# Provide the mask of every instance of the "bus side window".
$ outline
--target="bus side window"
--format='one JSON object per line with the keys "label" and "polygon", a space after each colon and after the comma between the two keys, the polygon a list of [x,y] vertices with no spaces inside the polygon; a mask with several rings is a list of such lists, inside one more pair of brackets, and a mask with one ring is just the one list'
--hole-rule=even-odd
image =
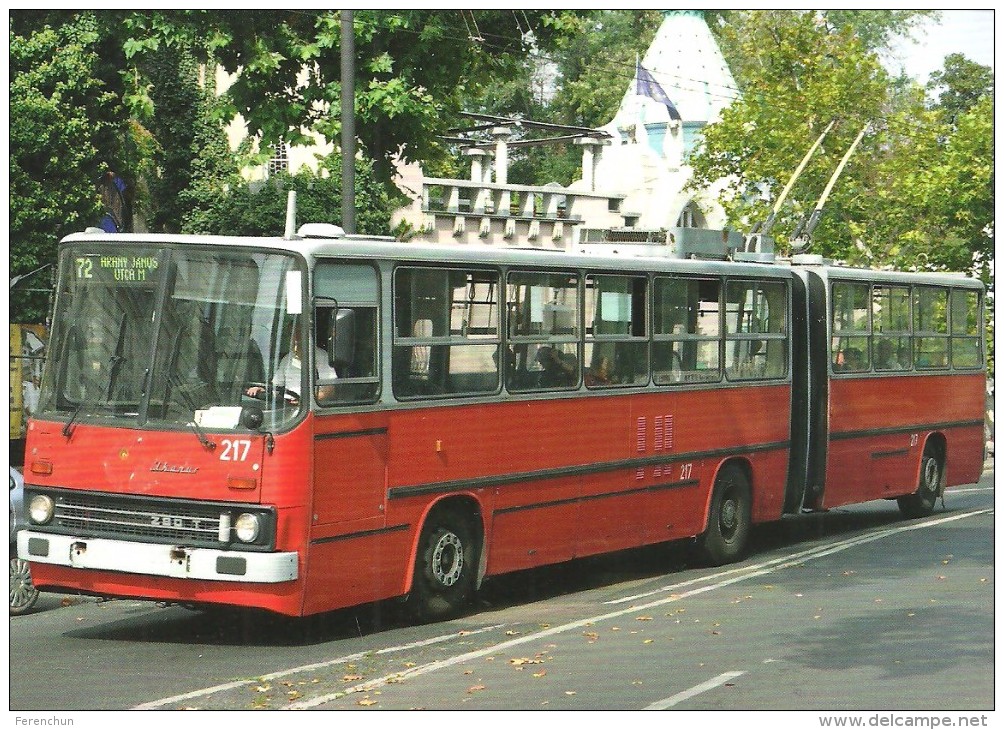
{"label": "bus side window", "polygon": [[573,273],[555,273],[524,271],[511,271],[507,281],[508,332],[514,355],[509,361],[509,369],[506,374],[506,387],[512,391],[526,391],[548,389],[570,389],[578,387],[581,379],[581,361],[579,355],[579,325],[581,308],[578,276]]}
{"label": "bus side window", "polygon": [[722,335],[721,298],[721,282],[716,279],[698,279],[679,277],[657,277],[654,282],[653,299],[653,332],[652,363],[653,379],[656,385],[669,385],[680,383],[718,382],[721,378],[720,345]]}
{"label": "bus side window", "polygon": [[[378,398],[380,389],[380,370],[378,366],[379,332],[377,271],[369,265],[326,262],[318,263],[315,275],[315,293],[321,298],[314,312],[314,336],[317,347],[315,353],[316,401],[324,407],[347,403],[373,402]],[[338,302],[338,307],[332,306],[332,299]]]}
{"label": "bus side window", "polygon": [[919,369],[946,369],[948,365],[949,332],[948,327],[948,289],[943,287],[919,286],[914,288],[914,350],[915,366]]}
{"label": "bus side window", "polygon": [[871,350],[870,344],[871,322],[871,298],[869,285],[855,282],[834,282],[832,286],[831,304],[832,308],[831,323],[832,334],[830,355],[832,370],[836,372],[862,372],[870,370]]}
{"label": "bus side window", "polygon": [[393,375],[395,397],[404,399],[478,394],[497,392],[499,388],[499,348],[501,342],[499,324],[499,274],[489,270],[450,269],[444,266],[430,267],[401,267],[395,271]]}

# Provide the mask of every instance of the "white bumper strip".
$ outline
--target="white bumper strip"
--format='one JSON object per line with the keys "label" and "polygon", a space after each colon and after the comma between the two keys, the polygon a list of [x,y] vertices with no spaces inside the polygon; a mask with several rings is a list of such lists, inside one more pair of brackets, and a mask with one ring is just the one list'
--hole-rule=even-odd
{"label": "white bumper strip", "polygon": [[27,561],[85,569],[102,570],[188,579],[227,581],[249,583],[277,583],[295,580],[298,575],[298,555],[294,552],[261,553],[131,542],[106,539],[82,538],[23,530],[18,533],[18,555]]}

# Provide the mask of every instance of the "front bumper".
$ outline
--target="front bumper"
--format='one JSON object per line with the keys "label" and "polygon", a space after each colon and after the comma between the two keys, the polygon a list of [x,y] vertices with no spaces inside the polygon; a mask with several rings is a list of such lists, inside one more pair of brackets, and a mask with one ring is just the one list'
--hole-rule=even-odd
{"label": "front bumper", "polygon": [[260,553],[133,542],[100,538],[84,538],[22,530],[17,534],[18,556],[28,561],[77,568],[199,580],[229,581],[245,583],[279,583],[296,580],[298,576],[298,554],[294,552],[280,552]]}

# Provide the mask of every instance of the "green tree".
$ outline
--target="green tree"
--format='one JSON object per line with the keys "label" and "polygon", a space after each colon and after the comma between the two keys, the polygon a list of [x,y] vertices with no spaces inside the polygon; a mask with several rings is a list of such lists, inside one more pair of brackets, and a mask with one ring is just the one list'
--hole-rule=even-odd
{"label": "green tree", "polygon": [[868,132],[833,189],[814,239],[814,251],[859,265],[967,270],[992,255],[992,157],[989,106],[980,101],[961,113],[977,94],[973,90],[990,87],[985,76],[955,59],[936,77],[943,104],[931,106],[920,86],[889,78],[876,55],[893,35],[915,22],[918,17],[846,12],[750,11],[730,14],[720,32],[732,66],[744,95],[723,112],[721,121],[705,129],[703,146],[692,158],[697,187],[722,179],[729,181],[723,201],[731,224],[742,230],[763,218],[808,147],[831,119],[838,122],[794,188],[774,230],[783,251],[797,221],[811,210],[852,139],[867,124]]}
{"label": "green tree", "polygon": [[954,53],[945,57],[943,69],[932,73],[927,86],[929,92],[938,92],[937,108],[947,123],[954,124],[958,116],[967,111],[986,97],[993,98],[994,86],[994,75],[992,69],[967,59],[963,54]]}
{"label": "green tree", "polygon": [[[321,161],[318,174],[305,168],[293,175],[282,173],[272,176],[266,181],[252,185],[237,184],[225,191],[209,191],[185,217],[182,226],[185,233],[257,236],[274,236],[283,234],[288,190],[297,190],[297,222],[341,224],[341,157],[334,153]],[[390,235],[390,211],[403,202],[388,198],[387,188],[376,179],[371,161],[359,157],[356,161],[356,177],[355,200],[358,232],[370,235]]]}
{"label": "green tree", "polygon": [[236,182],[237,162],[227,145],[225,134],[214,113],[215,103],[212,88],[205,88],[199,81],[199,67],[190,48],[180,45],[161,48],[145,57],[145,73],[156,82],[148,90],[153,106],[145,116],[143,127],[149,134],[152,148],[149,162],[138,182],[145,187],[145,223],[149,231],[175,233],[180,232],[183,220],[195,204],[212,202],[202,197],[214,189],[220,193]]}
{"label": "green tree", "polygon": [[[863,46],[850,28],[830,29],[812,13],[785,11],[756,11],[732,14],[720,32],[733,57],[742,56],[741,72],[737,79],[744,95],[723,111],[721,121],[704,129],[704,143],[690,160],[694,170],[693,187],[703,187],[722,179],[730,180],[723,203],[731,224],[743,231],[763,218],[807,149],[832,119],[839,121],[792,191],[791,204],[782,211],[774,230],[782,245],[801,217],[809,213],[844,153],[867,122],[883,117],[887,109],[889,81],[876,56]],[[818,252],[847,259],[855,249],[855,241],[846,224],[863,201],[860,186],[852,181],[863,169],[850,165],[833,193],[815,238]],[[880,130],[875,129],[864,141],[856,159],[883,148]]]}
{"label": "green tree", "polygon": [[574,19],[576,32],[560,37],[554,56],[560,81],[553,103],[554,112],[564,123],[595,127],[608,123],[616,112],[627,87],[634,77],[636,58],[647,50],[662,22],[662,13],[653,10],[635,11],[604,10],[591,17]]}
{"label": "green tree", "polygon": [[[43,25],[25,30],[25,35],[10,31],[10,178],[11,274],[22,274],[55,261],[55,244],[63,235],[97,223],[103,211],[96,183],[106,171],[123,169],[130,158],[131,131],[115,90],[103,76],[102,39],[99,21],[91,14],[84,13],[56,26]],[[11,321],[43,321],[47,311],[47,296],[37,292],[29,294],[17,289],[11,291]],[[36,286],[45,279],[31,279]]]}
{"label": "green tree", "polygon": [[[390,180],[393,159],[435,161],[448,153],[438,136],[456,123],[466,99],[508,77],[533,47],[547,50],[561,31],[564,11],[502,11],[354,10],[356,61],[355,96],[356,131],[366,152],[374,159],[376,174],[384,181]],[[130,38],[124,48],[135,61],[166,44],[186,43],[205,49],[205,60],[219,64],[236,78],[224,96],[223,118],[228,120],[240,113],[263,151],[282,141],[293,144],[306,143],[312,131],[337,144],[340,136],[340,20],[338,11],[216,11],[136,12],[125,20]],[[137,101],[143,98],[143,82],[136,84]]]}

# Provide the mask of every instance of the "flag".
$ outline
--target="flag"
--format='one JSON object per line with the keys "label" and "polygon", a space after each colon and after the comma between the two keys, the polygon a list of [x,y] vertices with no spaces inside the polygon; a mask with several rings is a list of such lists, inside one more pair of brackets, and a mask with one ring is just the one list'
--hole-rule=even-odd
{"label": "flag", "polygon": [[664,104],[667,108],[671,119],[681,121],[682,117],[659,83],[654,78],[650,72],[642,67],[639,60],[637,63],[636,78],[637,76],[636,95],[647,96],[660,103]]}

